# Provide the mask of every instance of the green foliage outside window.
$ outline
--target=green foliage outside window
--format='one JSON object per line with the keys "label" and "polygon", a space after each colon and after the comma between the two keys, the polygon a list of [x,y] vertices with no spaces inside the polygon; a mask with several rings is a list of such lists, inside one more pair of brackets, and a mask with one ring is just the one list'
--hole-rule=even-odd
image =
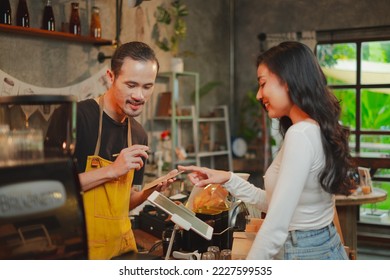
{"label": "green foliage outside window", "polygon": [[[385,87],[382,89],[371,89],[362,87],[360,98],[360,109],[361,113],[360,120],[360,130],[373,130],[386,131],[390,130],[390,99],[389,88]],[[334,88],[333,92],[340,101],[342,111],[340,121],[352,130],[356,130],[356,121],[358,116],[356,116],[356,93],[355,84],[350,81],[341,80],[336,77],[327,76],[327,81],[330,86],[335,85],[351,85],[351,89],[339,88]],[[345,43],[343,44],[327,44],[317,46],[317,56],[320,64],[324,71],[327,69],[332,69],[337,65],[339,61],[343,60],[352,62],[350,65],[357,61],[356,43]],[[384,41],[380,42],[368,42],[362,44],[362,61],[381,63],[390,63],[390,41]],[[361,138],[361,151],[365,151],[386,153],[390,153],[389,148],[382,148],[375,150],[373,147],[365,148],[364,144],[390,144],[390,136],[386,135],[374,135],[363,135]],[[385,201],[374,204],[377,209],[390,210],[390,197]],[[375,182],[375,186],[383,189],[390,193],[390,183],[386,182]],[[390,176],[390,169],[383,169],[377,171],[376,175],[385,176]],[[373,205],[367,204],[364,208],[374,207]],[[351,136],[350,140],[355,141],[355,137]],[[349,70],[354,72],[354,69]]]}

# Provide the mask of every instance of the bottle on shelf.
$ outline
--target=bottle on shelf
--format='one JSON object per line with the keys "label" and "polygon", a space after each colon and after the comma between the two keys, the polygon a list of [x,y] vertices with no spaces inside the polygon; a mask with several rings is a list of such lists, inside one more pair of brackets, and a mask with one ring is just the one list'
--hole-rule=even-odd
{"label": "bottle on shelf", "polygon": [[101,38],[101,28],[100,13],[100,9],[97,7],[95,6],[93,7],[92,8],[91,22],[90,27],[90,36],[96,38]]}
{"label": "bottle on shelf", "polygon": [[51,3],[52,2],[51,0],[47,0],[46,3],[43,14],[42,22],[42,26],[41,29],[52,31],[55,31],[55,19],[52,6]]}
{"label": "bottle on shelf", "polygon": [[19,0],[17,8],[16,19],[16,24],[19,26],[25,27],[29,27],[30,26],[29,13],[27,5],[26,0]]}
{"label": "bottle on shelf", "polygon": [[6,24],[11,25],[12,23],[11,11],[11,7],[9,1],[10,0],[1,0],[0,3],[0,23],[2,24]]}
{"label": "bottle on shelf", "polygon": [[77,2],[72,2],[71,5],[71,13],[69,25],[69,32],[76,35],[81,35],[81,27],[79,13],[79,3]]}

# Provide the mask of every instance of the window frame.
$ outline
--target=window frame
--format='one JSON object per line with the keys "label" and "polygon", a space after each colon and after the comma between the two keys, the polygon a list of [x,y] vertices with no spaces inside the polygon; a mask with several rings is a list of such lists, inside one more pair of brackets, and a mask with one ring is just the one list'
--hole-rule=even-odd
{"label": "window frame", "polygon": [[[355,90],[356,97],[355,110],[355,129],[351,129],[351,136],[354,135],[355,139],[354,149],[357,153],[361,151],[361,140],[362,136],[381,135],[388,137],[390,135],[390,131],[369,129],[362,129],[361,112],[362,104],[362,90],[390,88],[390,84],[362,84],[361,81],[362,55],[362,47],[363,43],[383,41],[390,41],[390,26],[382,26],[380,27],[373,27],[350,29],[333,30],[317,31],[317,43],[315,49],[315,56],[316,54],[317,46],[323,44],[341,44],[352,43],[356,44],[356,84],[330,85],[329,86],[332,90],[345,89]],[[369,227],[373,232],[377,232],[377,227],[387,231],[390,226],[380,222],[368,223],[360,221],[360,213],[357,219],[358,219],[358,227]],[[375,176],[371,179],[381,182],[389,182],[390,180],[388,177]],[[387,213],[390,217],[390,212]]]}
{"label": "window frame", "polygon": [[390,131],[383,130],[385,131],[366,129],[362,129],[361,126],[361,94],[362,90],[368,89],[375,89],[390,88],[390,83],[384,84],[361,84],[361,73],[362,57],[361,52],[363,43],[371,42],[386,41],[390,41],[390,34],[384,38],[383,36],[379,37],[362,38],[358,39],[359,38],[332,40],[318,40],[316,46],[317,50],[317,45],[328,44],[341,44],[352,43],[356,44],[356,84],[330,85],[329,86],[332,90],[345,89],[354,89],[356,94],[355,114],[355,129],[350,131],[352,135],[355,135],[355,145],[354,149],[357,153],[361,151],[361,136],[366,135],[383,135],[390,136]]}

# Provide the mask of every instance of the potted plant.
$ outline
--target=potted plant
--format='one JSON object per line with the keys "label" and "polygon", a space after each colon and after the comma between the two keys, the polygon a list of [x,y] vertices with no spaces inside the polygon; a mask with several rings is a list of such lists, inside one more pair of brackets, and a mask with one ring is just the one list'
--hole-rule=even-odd
{"label": "potted plant", "polygon": [[179,0],[175,0],[171,2],[169,7],[165,7],[164,3],[158,6],[154,15],[156,19],[156,22],[153,27],[152,36],[157,46],[162,50],[171,53],[173,57],[171,64],[173,72],[183,72],[183,60],[181,56],[188,55],[190,52],[179,52],[180,43],[185,39],[187,31],[186,23],[184,19],[188,14],[188,8]]}

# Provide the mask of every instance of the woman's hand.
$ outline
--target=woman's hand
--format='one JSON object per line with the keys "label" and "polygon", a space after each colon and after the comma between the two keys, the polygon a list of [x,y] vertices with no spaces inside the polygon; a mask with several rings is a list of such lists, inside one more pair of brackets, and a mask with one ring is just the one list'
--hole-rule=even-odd
{"label": "woman's hand", "polygon": [[203,187],[209,184],[223,184],[227,182],[230,178],[231,175],[229,171],[216,170],[203,167],[193,166],[178,166],[179,171],[188,171],[193,173],[188,174],[188,177],[191,182],[197,187]]}
{"label": "woman's hand", "polygon": [[146,151],[149,150],[149,147],[144,145],[133,145],[130,147],[122,149],[116,159],[110,167],[110,174],[114,180],[115,179],[127,173],[133,169],[138,170],[142,168],[144,164],[142,158],[148,159],[148,155]]}

